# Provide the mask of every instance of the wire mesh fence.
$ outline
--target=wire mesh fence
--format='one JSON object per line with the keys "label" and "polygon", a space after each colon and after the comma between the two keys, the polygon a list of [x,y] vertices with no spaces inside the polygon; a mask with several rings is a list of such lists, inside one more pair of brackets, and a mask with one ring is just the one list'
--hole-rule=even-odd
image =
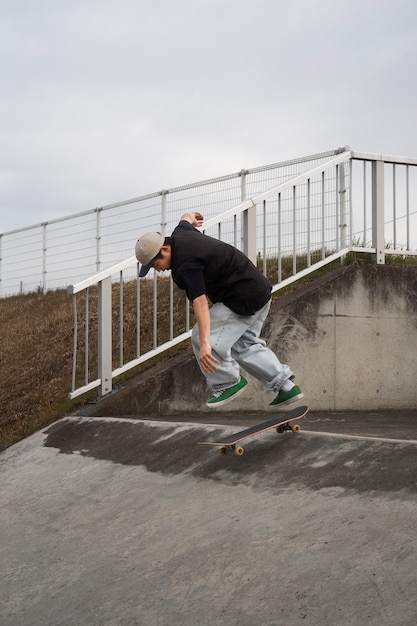
{"label": "wire mesh fence", "polygon": [[136,239],[147,230],[155,230],[167,235],[173,230],[181,214],[187,211],[198,210],[209,219],[229,209],[248,197],[252,197],[284,182],[330,159],[346,149],[339,149],[247,170],[158,192],[80,213],[0,234],[0,297],[31,291],[64,288],[79,281],[132,255]]}

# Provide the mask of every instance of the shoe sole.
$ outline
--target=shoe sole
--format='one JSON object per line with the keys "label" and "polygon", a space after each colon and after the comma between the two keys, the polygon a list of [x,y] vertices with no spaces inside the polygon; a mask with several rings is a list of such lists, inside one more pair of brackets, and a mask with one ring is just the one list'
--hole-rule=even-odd
{"label": "shoe sole", "polygon": [[209,404],[207,401],[206,406],[211,409],[222,406],[233,400],[238,397],[241,393],[243,393],[248,386],[248,384],[247,384],[239,390],[232,396],[226,399],[222,400],[218,402]]}
{"label": "shoe sole", "polygon": [[268,406],[270,410],[279,409],[295,402],[303,398],[304,398],[304,394],[302,391],[301,393],[281,403],[273,404],[274,405],[270,404]]}

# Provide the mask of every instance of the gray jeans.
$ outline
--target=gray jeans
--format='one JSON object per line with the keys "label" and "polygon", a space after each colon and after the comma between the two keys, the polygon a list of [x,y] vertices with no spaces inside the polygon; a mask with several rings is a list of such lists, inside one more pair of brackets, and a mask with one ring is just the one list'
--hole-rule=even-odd
{"label": "gray jeans", "polygon": [[[271,300],[264,307],[251,316],[240,316],[221,303],[214,304],[210,310],[210,342],[213,354],[219,361],[216,371],[212,373],[206,373],[200,368],[206,378],[207,382],[214,391],[221,391],[237,383],[240,378],[240,365],[247,372],[258,380],[270,391],[278,392],[283,383],[294,375],[288,366],[280,363],[277,357],[266,345],[265,341],[260,338],[261,329],[269,311]],[[196,325],[192,332],[192,341],[193,349],[199,363],[198,359],[200,348],[198,326]]]}

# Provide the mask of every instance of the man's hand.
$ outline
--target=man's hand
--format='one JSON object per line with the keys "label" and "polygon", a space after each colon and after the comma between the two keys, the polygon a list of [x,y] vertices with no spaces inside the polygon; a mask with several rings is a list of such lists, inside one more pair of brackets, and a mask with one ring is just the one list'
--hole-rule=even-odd
{"label": "man's hand", "polygon": [[212,355],[212,350],[210,344],[205,344],[200,346],[200,350],[199,359],[202,369],[207,373],[212,373],[216,371],[216,365],[220,362]]}
{"label": "man's hand", "polygon": [[200,364],[204,372],[208,373],[212,373],[216,371],[216,365],[220,362],[213,356],[210,341],[210,319],[208,303],[205,295],[202,295],[194,299],[193,304],[195,314],[198,328],[200,344],[199,359]]}
{"label": "man's hand", "polygon": [[195,211],[197,212],[189,212],[181,216],[181,220],[179,221],[187,221],[192,225],[195,227],[200,227],[203,225],[204,219],[203,215],[199,212]]}

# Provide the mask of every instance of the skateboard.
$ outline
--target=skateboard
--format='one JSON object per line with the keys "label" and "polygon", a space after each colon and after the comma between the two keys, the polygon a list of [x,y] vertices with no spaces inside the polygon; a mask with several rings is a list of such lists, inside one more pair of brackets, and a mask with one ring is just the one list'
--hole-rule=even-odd
{"label": "skateboard", "polygon": [[300,419],[306,415],[309,410],[307,406],[299,406],[285,414],[278,415],[272,419],[230,435],[217,441],[201,441],[197,444],[204,445],[219,446],[221,454],[226,454],[229,450],[240,457],[244,452],[244,448],[237,444],[248,438],[252,437],[268,430],[275,429],[278,433],[282,433],[287,430],[291,430],[294,433],[298,433],[301,429],[298,423],[291,424],[289,423]]}

